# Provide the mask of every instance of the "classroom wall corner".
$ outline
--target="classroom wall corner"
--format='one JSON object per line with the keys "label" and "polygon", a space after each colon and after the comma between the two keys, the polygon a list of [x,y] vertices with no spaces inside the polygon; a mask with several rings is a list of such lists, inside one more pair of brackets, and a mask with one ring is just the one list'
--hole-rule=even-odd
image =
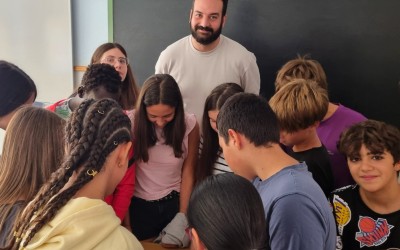
{"label": "classroom wall corner", "polygon": [[108,42],[113,42],[113,0],[108,0]]}

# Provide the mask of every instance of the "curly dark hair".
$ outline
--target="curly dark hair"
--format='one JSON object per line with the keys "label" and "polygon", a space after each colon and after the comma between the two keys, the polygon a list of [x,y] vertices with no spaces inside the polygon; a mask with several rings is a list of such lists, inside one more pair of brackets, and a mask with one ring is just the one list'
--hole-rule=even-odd
{"label": "curly dark hair", "polygon": [[[83,92],[87,93],[92,90],[97,88],[102,85],[107,91],[113,94],[117,93],[122,87],[121,77],[114,67],[108,64],[94,64],[88,66],[81,83]],[[80,98],[81,96],[84,93],[80,93]]]}
{"label": "curly dark hair", "polygon": [[339,140],[337,144],[338,151],[343,155],[347,157],[351,157],[359,155],[360,148],[364,144],[366,148],[374,154],[377,153],[382,153],[386,150],[392,155],[395,163],[400,162],[400,131],[396,127],[379,121],[371,120],[367,120],[362,122],[354,124],[342,132]]}

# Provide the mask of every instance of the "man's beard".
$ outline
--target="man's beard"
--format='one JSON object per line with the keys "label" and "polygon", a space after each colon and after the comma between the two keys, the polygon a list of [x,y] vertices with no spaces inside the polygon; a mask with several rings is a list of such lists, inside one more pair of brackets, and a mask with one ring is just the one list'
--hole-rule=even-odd
{"label": "man's beard", "polygon": [[[214,31],[215,30],[209,27],[205,27],[198,25],[195,26],[195,29],[192,28],[191,22],[189,23],[192,36],[194,37],[197,42],[203,45],[208,45],[212,43],[216,40],[217,40],[220,35],[222,31],[222,21],[221,19],[221,24],[218,30]],[[197,34],[197,30],[204,30],[210,32],[210,34],[206,34],[200,35]]]}

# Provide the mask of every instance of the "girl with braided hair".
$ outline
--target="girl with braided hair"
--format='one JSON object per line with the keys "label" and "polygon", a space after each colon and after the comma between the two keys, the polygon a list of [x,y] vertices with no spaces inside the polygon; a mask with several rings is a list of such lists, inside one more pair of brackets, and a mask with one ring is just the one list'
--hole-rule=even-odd
{"label": "girl with braided hair", "polygon": [[114,67],[118,72],[121,77],[122,85],[121,98],[120,96],[119,102],[121,106],[124,110],[131,110],[135,108],[136,102],[140,91],[131,68],[129,59],[125,50],[120,44],[116,43],[104,43],[97,48],[92,57],[90,63],[92,65],[98,63],[105,63],[110,65]]}
{"label": "girl with braided hair", "polygon": [[33,199],[43,184],[47,182],[50,178],[52,173],[60,166],[64,156],[64,149],[63,145],[65,120],[49,111],[42,108],[27,106],[18,109],[9,123],[6,133],[3,150],[0,160],[0,247],[7,245],[12,235],[14,222],[18,216],[21,216],[23,210]]}
{"label": "girl with braided hair", "polygon": [[[113,67],[108,64],[93,64],[88,67],[83,77],[81,85],[78,90],[78,96],[73,97],[65,100],[62,100],[46,108],[53,111],[65,119],[86,99],[91,98],[98,100],[105,98],[110,98],[116,101],[120,99],[122,83],[120,75]],[[124,226],[130,230],[129,219],[124,219],[129,207],[131,199],[133,195],[135,182],[135,170],[133,159],[130,164],[131,168],[127,172],[125,176],[112,195],[111,195],[104,200],[115,209],[114,210]],[[131,150],[130,155],[130,160],[133,153]]]}
{"label": "girl with braided hair", "polygon": [[128,113],[132,121],[133,127],[134,154],[136,162],[136,185],[130,208],[130,219],[133,232],[139,240],[153,241],[159,236],[156,242],[161,242],[166,247],[186,246],[190,242],[172,234],[185,235],[186,215],[186,209],[193,186],[194,180],[194,169],[198,159],[199,127],[196,118],[193,114],[185,114],[182,97],[178,85],[172,76],[165,74],[157,74],[147,79],[141,90],[136,109]]}
{"label": "girl with braided hair", "polygon": [[67,156],[60,169],[53,174],[51,179],[41,189],[31,204],[27,207],[22,216],[15,224],[16,230],[14,238],[7,247],[3,248],[8,250],[35,249],[50,249],[54,250],[77,249],[143,249],[141,245],[129,231],[122,227],[112,208],[103,201],[104,197],[111,194],[124,176],[128,166],[128,153],[131,147],[131,122],[117,103],[110,99],[104,99],[97,101],[90,99],[81,103],[79,107],[68,120],[66,128],[66,151]]}

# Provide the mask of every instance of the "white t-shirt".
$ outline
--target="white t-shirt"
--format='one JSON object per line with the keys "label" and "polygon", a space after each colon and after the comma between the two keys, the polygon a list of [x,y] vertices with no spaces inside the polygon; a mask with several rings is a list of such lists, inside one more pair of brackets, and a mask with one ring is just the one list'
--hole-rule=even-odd
{"label": "white t-shirt", "polygon": [[221,84],[229,82],[239,84],[246,92],[259,94],[260,86],[260,75],[255,56],[240,44],[222,35],[218,44],[212,51],[206,52],[197,51],[194,47],[191,40],[191,35],[190,35],[179,40],[166,48],[161,54],[155,67],[156,74],[169,74],[174,77],[180,88],[182,95],[186,112],[195,114],[201,124],[205,101],[207,97],[215,87]]}

